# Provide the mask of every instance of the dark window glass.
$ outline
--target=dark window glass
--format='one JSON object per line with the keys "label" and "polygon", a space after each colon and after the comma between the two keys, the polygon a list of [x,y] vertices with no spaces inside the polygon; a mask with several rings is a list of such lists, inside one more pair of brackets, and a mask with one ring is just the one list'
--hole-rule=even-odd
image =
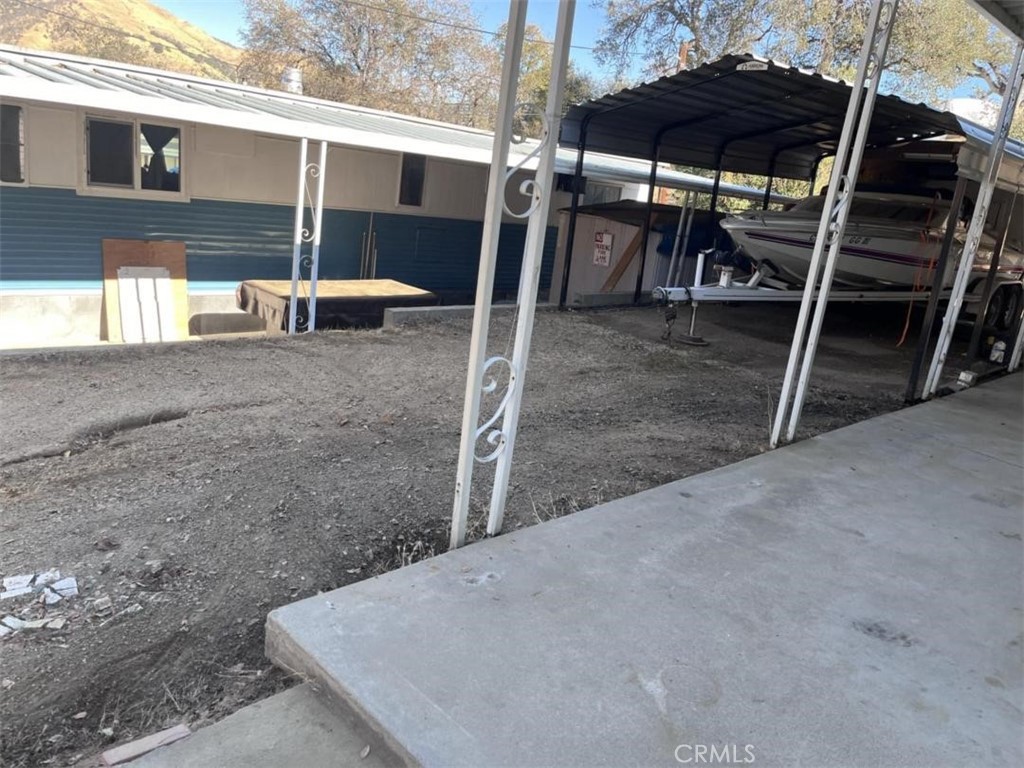
{"label": "dark window glass", "polygon": [[426,157],[418,154],[403,154],[402,162],[399,201],[400,205],[417,206],[422,206],[424,181],[425,177]]}
{"label": "dark window glass", "polygon": [[24,181],[24,132],[22,107],[10,105],[0,105],[0,181],[20,183]]}
{"label": "dark window glass", "polygon": [[133,124],[90,119],[88,123],[88,184],[99,185],[134,186],[133,152]]}
{"label": "dark window glass", "polygon": [[141,189],[178,192],[181,188],[180,183],[180,130],[176,128],[141,123],[140,129],[139,145],[140,149]]}

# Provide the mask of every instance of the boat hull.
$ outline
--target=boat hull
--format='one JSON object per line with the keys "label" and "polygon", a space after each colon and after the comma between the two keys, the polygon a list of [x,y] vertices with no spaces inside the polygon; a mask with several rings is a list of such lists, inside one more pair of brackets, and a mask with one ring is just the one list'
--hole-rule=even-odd
{"label": "boat hull", "polygon": [[[836,285],[860,288],[922,286],[931,284],[941,248],[940,235],[923,229],[909,237],[905,231],[861,227],[850,224],[844,235],[834,278]],[[727,219],[721,223],[739,249],[755,263],[769,262],[786,282],[802,284],[806,281],[818,226],[818,220],[794,221],[773,221],[769,218],[747,216]],[[949,259],[943,281],[944,287],[952,283],[956,258]]]}

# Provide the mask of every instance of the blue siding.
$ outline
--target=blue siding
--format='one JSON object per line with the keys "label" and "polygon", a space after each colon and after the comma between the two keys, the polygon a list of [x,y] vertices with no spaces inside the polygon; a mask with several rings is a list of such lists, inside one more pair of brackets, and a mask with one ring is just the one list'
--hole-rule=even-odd
{"label": "blue siding", "polygon": [[[482,222],[388,214],[374,214],[374,229],[377,234],[377,277],[394,279],[464,300],[475,293],[482,234]],[[494,293],[500,298],[513,298],[518,288],[526,226],[514,224],[504,224],[500,231]],[[541,294],[546,293],[550,284],[558,229],[551,227],[547,234],[541,273]]]}
{"label": "blue siding", "polygon": [[[0,282],[5,287],[99,287],[102,273],[101,238],[180,240],[186,243],[190,284],[234,283],[246,278],[284,279],[290,274],[293,207],[195,199],[188,203],[81,196],[70,190],[34,187],[0,187]],[[478,222],[394,214],[375,214],[373,222],[377,237],[377,276],[393,278],[455,298],[473,294],[483,225]],[[324,215],[320,277],[339,279],[358,277],[363,233],[369,230],[370,213],[327,209]],[[498,296],[515,295],[526,226],[504,224],[501,233],[495,291]],[[542,292],[548,290],[553,262],[555,229],[549,229],[542,272]]]}

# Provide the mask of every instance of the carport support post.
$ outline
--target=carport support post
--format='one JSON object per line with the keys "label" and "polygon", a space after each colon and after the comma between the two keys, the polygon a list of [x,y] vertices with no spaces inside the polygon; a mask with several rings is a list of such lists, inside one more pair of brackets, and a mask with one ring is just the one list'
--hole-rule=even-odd
{"label": "carport support post", "polygon": [[685,232],[683,238],[680,253],[680,260],[677,269],[679,279],[674,281],[672,287],[676,287],[676,284],[681,280],[684,273],[684,266],[693,222],[695,215],[697,200],[697,193],[692,191],[690,200]]}
{"label": "carport support post", "polygon": [[292,335],[296,332],[298,289],[302,245],[303,240],[304,205],[306,165],[307,161],[308,142],[307,138],[302,138],[300,144],[297,191],[294,226],[291,280],[291,288],[287,334]]}
{"label": "carport support post", "polygon": [[[454,549],[465,542],[477,440],[484,435],[489,439],[496,433],[491,428],[493,419],[482,428],[478,427],[481,396],[484,392],[484,370],[503,358],[485,359],[499,237],[503,210],[508,158],[527,6],[526,0],[510,0],[502,73],[485,211],[472,335],[470,349],[453,511],[450,545]],[[516,385],[514,371],[510,371],[509,390]],[[499,431],[494,441],[503,445],[505,436]],[[497,388],[496,380],[490,379],[487,392]]]}
{"label": "carport support post", "polygon": [[666,286],[671,287],[675,287],[674,275],[676,271],[680,255],[684,226],[691,196],[691,191],[687,190],[682,203],[674,242],[672,255],[669,266],[668,273],[666,277]]}
{"label": "carport support post", "polygon": [[968,284],[990,205],[1015,107],[1020,95],[1024,71],[1022,64],[1024,57],[1024,39],[1017,43],[1012,66],[1003,97],[996,129],[989,151],[986,172],[982,180],[953,287],[922,395],[926,400],[936,392]]}
{"label": "carport support post", "polygon": [[769,174],[766,180],[764,195],[762,203],[762,210],[768,210],[771,200],[771,195],[774,178],[776,157],[773,155],[769,170]]}
{"label": "carport support post", "polygon": [[584,158],[589,120],[585,117],[580,128],[580,133],[577,150],[577,158],[573,183],[572,196],[566,242],[566,249],[563,260],[563,269],[559,297],[559,309],[564,309],[567,299],[578,215],[579,202],[583,177]]}
{"label": "carport support post", "polygon": [[1024,40],[1017,43],[1013,64],[999,111],[999,116],[991,144],[988,148],[988,165],[981,183],[967,235],[946,312],[942,319],[942,327],[925,383],[924,398],[931,397],[939,389],[939,382],[956,326],[956,320],[963,305],[968,283],[971,279],[971,272],[981,239],[999,172],[999,166],[1014,117],[1014,110],[1021,92],[1021,82],[1024,77],[1022,62],[1024,55]]}
{"label": "carport support post", "polygon": [[[858,67],[818,229],[781,393],[769,444],[774,448],[779,444],[783,425],[789,415],[787,440],[792,440],[798,426],[833,276],[840,249],[863,152],[869,131],[873,108],[899,0],[874,0]],[[796,376],[797,362],[802,353],[803,360],[790,413],[790,397]],[[812,304],[817,296],[814,317],[808,336],[807,324]],[[823,274],[821,262],[827,246],[828,252]],[[821,287],[816,285],[821,274]]]}
{"label": "carport support post", "polygon": [[[312,242],[311,256],[307,257],[310,268],[310,291],[308,295],[306,333],[315,330],[316,300],[319,255],[321,239],[324,187],[328,144],[321,140],[318,164],[308,162],[308,138],[302,138],[300,146],[299,169],[294,227],[290,300],[288,322],[288,335],[294,335],[297,329],[299,284],[301,277],[301,265],[304,260],[301,254],[302,243]],[[304,227],[305,205],[307,198],[311,206],[312,232]],[[310,195],[307,183],[307,175],[317,179],[318,183],[315,201]]]}
{"label": "carport support post", "polygon": [[[718,229],[715,216],[718,202],[722,171],[722,153],[718,152],[716,166],[717,166],[712,189],[709,208],[710,218],[710,225],[712,232],[712,237],[711,244],[712,248],[717,249],[718,239]],[[703,280],[703,275],[701,275],[698,282]]]}
{"label": "carport support post", "polygon": [[653,221],[653,214],[654,194],[656,183],[658,162],[660,151],[660,134],[655,140],[654,151],[649,174],[647,202],[642,235],[642,240],[639,264],[633,299],[633,304],[638,304],[641,298],[647,252],[649,245],[649,236]]}
{"label": "carport support post", "polygon": [[959,175],[954,191],[949,216],[939,257],[936,264],[924,317],[904,399],[906,403],[917,402],[917,391],[921,369],[929,344],[951,249],[964,198],[967,181],[966,177]]}
{"label": "carport support post", "polygon": [[820,167],[821,162],[826,155],[822,154],[817,157],[814,161],[809,179],[809,185],[808,196],[815,196],[814,188],[816,183],[818,171]]}
{"label": "carport support post", "polygon": [[548,218],[553,191],[554,174],[561,109],[575,6],[575,0],[563,0],[559,5],[546,112],[547,127],[531,191],[535,207],[529,217],[524,254],[515,340],[511,367],[516,383],[502,420],[505,445],[497,460],[486,534],[497,535],[502,527],[520,410],[532,336]]}
{"label": "carport support post", "polygon": [[316,169],[311,169],[311,173],[315,172],[318,180],[316,203],[313,213],[314,231],[310,270],[310,290],[308,304],[309,319],[307,325],[307,332],[313,332],[315,328],[319,257],[322,231],[323,205],[328,145],[326,141],[320,141],[319,163]]}

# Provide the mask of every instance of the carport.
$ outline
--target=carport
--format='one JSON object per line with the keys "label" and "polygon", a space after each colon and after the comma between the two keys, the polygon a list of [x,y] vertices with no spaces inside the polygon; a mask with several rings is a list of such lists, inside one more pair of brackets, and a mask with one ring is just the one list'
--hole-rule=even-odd
{"label": "carport", "polygon": [[[815,180],[821,159],[835,154],[842,133],[844,112],[850,97],[850,87],[842,81],[749,55],[728,55],[711,63],[572,107],[563,122],[560,144],[577,148],[579,159],[594,151],[650,160],[653,178],[658,162],[706,168],[716,172],[710,209],[716,209],[722,171],[757,174],[766,177],[769,191],[775,177]],[[867,147],[881,148],[916,139],[962,132],[957,117],[889,95],[878,99],[867,137]],[[570,244],[574,236],[574,222],[570,220],[568,235]],[[653,188],[650,184],[649,204],[653,202]]]}
{"label": "carport", "polygon": [[[995,133],[946,113],[876,92],[897,2],[877,2],[854,88],[842,81],[746,54],[735,55],[573,107],[562,123],[560,143],[578,149],[578,164],[589,150],[650,160],[649,207],[654,202],[654,181],[659,162],[701,167],[716,171],[710,209],[715,210],[723,170],[767,176],[767,190],[778,177],[808,179],[814,187],[819,164],[826,156],[837,156],[810,273],[821,278],[820,286],[808,280],[771,444],[778,445],[801,352],[804,360],[786,439],[792,440],[797,426],[826,302],[816,302],[820,291],[827,296],[848,210],[844,200],[852,191],[864,152],[944,136],[963,140],[957,159],[957,178],[953,207],[959,209],[967,181],[978,183],[977,203],[960,269],[921,397],[925,399],[936,393],[941,373],[995,185],[1016,191],[1024,178],[1024,147],[1005,148],[1012,108],[1004,110]],[[918,400],[918,384],[940,298],[940,280],[953,243],[951,230],[944,242],[907,391],[907,401]],[[1020,47],[1003,104],[1015,104],[1020,87]],[[579,201],[574,193],[567,235],[567,251],[573,250]],[[569,270],[563,270],[560,306],[565,304]],[[811,304],[820,304],[808,336],[807,330]],[[826,248],[836,253],[821,272]],[[1019,351],[1010,356],[1010,370],[1019,365]],[[641,287],[638,282],[633,299],[639,302]],[[979,316],[973,348],[982,326]],[[717,246],[718,235],[706,246]]]}

